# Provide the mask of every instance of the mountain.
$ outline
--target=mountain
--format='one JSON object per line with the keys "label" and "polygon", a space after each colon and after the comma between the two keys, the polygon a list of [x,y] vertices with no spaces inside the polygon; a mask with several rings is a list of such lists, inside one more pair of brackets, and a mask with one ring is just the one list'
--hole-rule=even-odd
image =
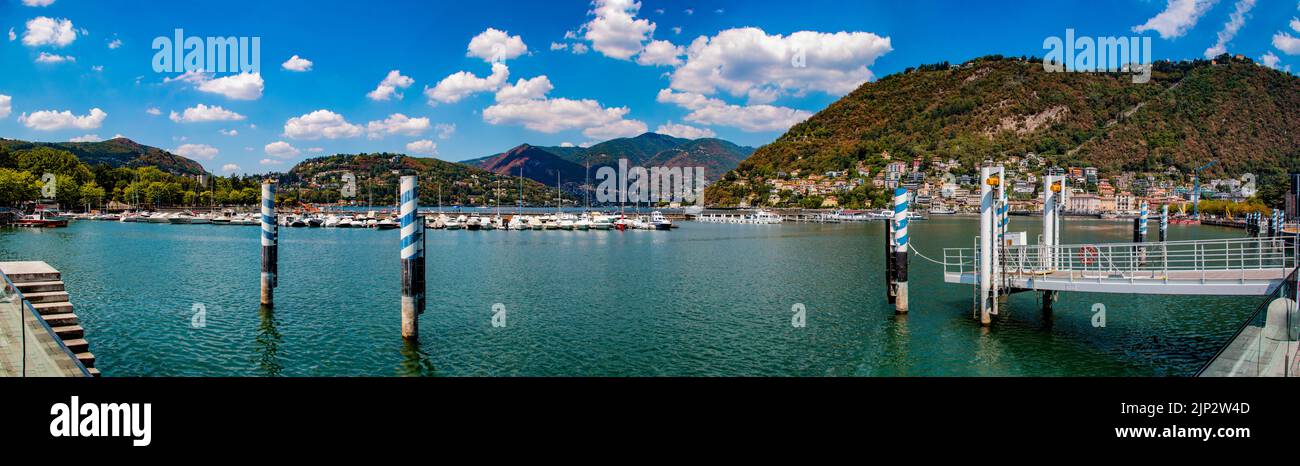
{"label": "mountain", "polygon": [[[307,159],[297,164],[280,179],[285,191],[308,190],[303,199],[310,202],[338,202],[343,173],[352,173],[356,178],[356,200],[363,203],[369,202],[375,205],[394,205],[399,180],[395,170],[413,172],[419,175],[421,205],[462,205],[469,206],[496,205],[499,194],[501,206],[514,206],[521,198],[527,205],[554,206],[556,195],[555,187],[529,180],[522,180],[517,176],[500,175],[458,163],[448,162],[433,158],[411,157],[399,154],[377,153],[373,154],[343,154]],[[566,196],[570,203],[575,197]]]}
{"label": "mountain", "polygon": [[32,142],[0,138],[0,146],[14,152],[43,146],[70,152],[83,162],[89,165],[107,164],[112,167],[131,167],[154,166],[164,171],[175,175],[186,174],[201,174],[206,172],[198,162],[173,154],[165,150],[139,144],[127,138],[120,137],[114,139],[98,142],[62,142],[58,143]]}
{"label": "mountain", "polygon": [[961,161],[960,174],[973,172],[980,161],[1036,153],[1061,166],[1095,166],[1106,176],[1125,171],[1160,172],[1171,167],[1185,173],[1212,160],[1219,161],[1207,174],[1237,176],[1250,171],[1281,186],[1283,174],[1300,168],[1300,78],[1256,64],[1250,60],[1223,55],[1212,61],[1156,62],[1149,83],[1132,83],[1132,75],[1112,73],[1046,73],[1039,59],[989,56],[951,67],[946,63],[918,67],[866,83],[754,153],[705,192],[711,204],[732,205],[766,196],[766,179],[864,168],[875,174],[890,161],[920,159],[926,168],[933,159]]}
{"label": "mountain", "polygon": [[724,140],[709,138],[691,140],[654,133],[645,133],[636,137],[613,139],[586,148],[570,146],[564,147],[542,147],[525,144],[501,154],[460,162],[496,173],[519,175],[519,165],[524,165],[525,177],[552,185],[558,172],[566,184],[585,180],[586,168],[590,163],[592,176],[600,166],[617,166],[619,159],[627,159],[630,166],[673,166],[705,166],[706,179],[712,181],[733,168],[754,152],[753,148],[741,146]]}
{"label": "mountain", "polygon": [[523,144],[503,153],[477,160],[472,166],[500,175],[511,176],[520,176],[552,185],[558,182],[565,183],[583,182],[587,176],[584,166],[573,163],[545,149]]}

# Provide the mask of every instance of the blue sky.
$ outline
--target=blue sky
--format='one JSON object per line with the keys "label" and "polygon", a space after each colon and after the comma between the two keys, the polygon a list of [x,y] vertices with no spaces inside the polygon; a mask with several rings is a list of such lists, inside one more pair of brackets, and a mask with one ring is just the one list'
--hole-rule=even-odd
{"label": "blue sky", "polygon": [[[861,83],[920,64],[946,60],[955,63],[988,54],[1043,56],[1042,40],[1074,28],[1080,36],[1152,36],[1154,59],[1198,59],[1226,33],[1225,50],[1285,69],[1298,61],[1300,24],[1296,0],[897,1],[794,1],[660,0],[411,2],[251,1],[158,2],[67,0],[3,0],[0,4],[0,30],[13,31],[0,48],[0,136],[28,140],[106,139],[119,135],[189,156],[216,173],[283,171],[302,159],[324,154],[385,151],[436,156],[451,162],[493,154],[525,142],[539,145],[584,144],[656,130],[686,137],[714,136],[757,147],[773,140],[792,124],[821,109]],[[189,36],[260,37],[260,73],[161,74],[153,70],[155,36],[171,37],[179,27]]]}

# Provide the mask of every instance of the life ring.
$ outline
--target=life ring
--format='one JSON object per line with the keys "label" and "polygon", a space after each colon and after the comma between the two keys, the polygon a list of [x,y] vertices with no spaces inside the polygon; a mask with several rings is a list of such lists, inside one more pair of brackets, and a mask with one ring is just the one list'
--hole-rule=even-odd
{"label": "life ring", "polygon": [[1099,250],[1095,247],[1090,245],[1086,245],[1079,249],[1079,259],[1084,266],[1091,265],[1097,261],[1099,257]]}

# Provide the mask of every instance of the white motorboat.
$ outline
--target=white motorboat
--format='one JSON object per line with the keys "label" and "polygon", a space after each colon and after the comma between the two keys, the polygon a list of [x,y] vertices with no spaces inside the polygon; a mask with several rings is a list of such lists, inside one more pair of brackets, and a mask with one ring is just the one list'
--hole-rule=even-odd
{"label": "white motorboat", "polygon": [[510,230],[522,230],[527,229],[527,224],[520,216],[516,215],[511,218],[506,227]]}
{"label": "white motorboat", "polygon": [[652,229],[659,230],[671,230],[672,226],[672,222],[665,217],[660,211],[653,211],[650,216],[649,223]]}

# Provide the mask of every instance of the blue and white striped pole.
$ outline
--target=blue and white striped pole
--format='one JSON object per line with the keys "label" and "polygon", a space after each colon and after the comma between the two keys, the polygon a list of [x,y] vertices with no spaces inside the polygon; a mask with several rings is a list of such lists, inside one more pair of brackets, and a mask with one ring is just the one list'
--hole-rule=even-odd
{"label": "blue and white striped pole", "polygon": [[276,185],[269,180],[265,180],[261,186],[262,190],[262,196],[260,217],[261,229],[261,257],[262,261],[261,274],[261,305],[266,306],[273,306],[273,290],[278,284],[278,224],[275,209],[275,199]]}
{"label": "blue and white striped pole", "polygon": [[1138,233],[1139,233],[1139,242],[1145,242],[1147,237],[1148,231],[1149,210],[1148,205],[1145,201],[1141,203],[1140,212]]}
{"label": "blue and white striped pole", "polygon": [[1167,235],[1169,216],[1169,205],[1165,203],[1162,207],[1162,213],[1159,228],[1159,242],[1167,242]]}
{"label": "blue and white striped pole", "polygon": [[909,198],[907,189],[900,187],[895,189],[894,202],[894,216],[893,220],[894,226],[894,278],[896,294],[895,298],[896,314],[904,314],[908,312],[908,246]]}
{"label": "blue and white striped pole", "polygon": [[400,255],[402,283],[401,308],[402,322],[402,337],[409,340],[415,340],[418,335],[418,317],[421,299],[422,279],[417,270],[417,265],[420,259],[420,248],[423,243],[423,235],[417,215],[418,195],[418,184],[416,176],[401,176],[400,181]]}

